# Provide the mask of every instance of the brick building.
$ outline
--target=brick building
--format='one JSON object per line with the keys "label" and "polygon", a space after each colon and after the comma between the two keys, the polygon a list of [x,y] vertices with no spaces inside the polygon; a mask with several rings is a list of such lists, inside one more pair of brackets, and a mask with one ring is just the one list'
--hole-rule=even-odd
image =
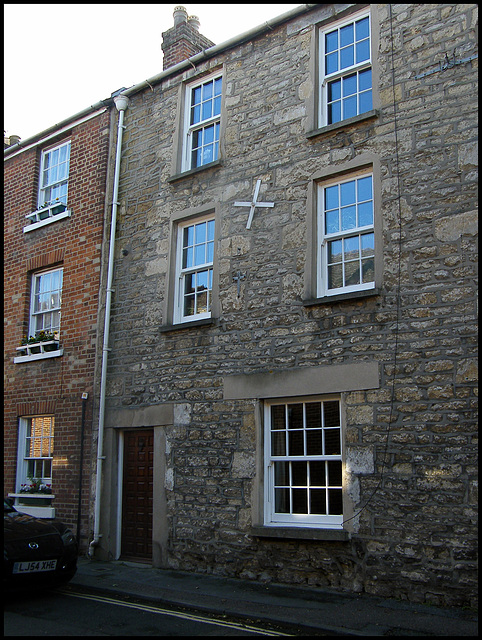
{"label": "brick building", "polygon": [[22,141],[17,137],[5,140],[4,203],[4,373],[4,495],[14,496],[17,509],[42,517],[58,516],[81,534],[81,541],[84,545],[88,536],[92,425],[97,327],[110,125],[110,108],[109,101],[96,105],[42,133]]}

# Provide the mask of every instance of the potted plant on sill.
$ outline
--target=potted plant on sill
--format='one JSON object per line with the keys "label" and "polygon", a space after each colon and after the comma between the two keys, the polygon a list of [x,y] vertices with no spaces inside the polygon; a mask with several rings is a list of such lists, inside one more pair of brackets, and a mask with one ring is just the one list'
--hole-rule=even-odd
{"label": "potted plant on sill", "polygon": [[51,333],[46,331],[41,331],[35,336],[24,336],[22,339],[21,346],[27,345],[31,345],[27,351],[27,349],[18,351],[20,355],[25,355],[29,352],[32,354],[39,354],[42,350],[41,343],[50,343],[43,346],[44,351],[56,351],[59,347],[59,341],[58,332]]}
{"label": "potted plant on sill", "polygon": [[35,478],[28,476],[29,483],[22,483],[19,493],[25,493],[30,494],[37,493],[48,494],[52,494],[52,489],[50,484],[43,483],[40,478]]}
{"label": "potted plant on sill", "polygon": [[29,482],[21,485],[18,496],[18,501],[20,505],[34,507],[50,507],[54,497],[52,494],[52,488],[51,484],[42,483],[42,479],[28,476]]}

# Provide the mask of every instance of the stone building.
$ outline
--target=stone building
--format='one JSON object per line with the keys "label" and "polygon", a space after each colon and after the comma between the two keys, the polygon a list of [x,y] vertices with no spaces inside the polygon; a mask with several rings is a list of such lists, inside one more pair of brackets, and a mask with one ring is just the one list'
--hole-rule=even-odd
{"label": "stone building", "polygon": [[98,310],[110,128],[110,108],[108,102],[97,104],[41,133],[24,140],[16,136],[5,140],[4,155],[4,495],[13,498],[19,510],[43,518],[57,516],[71,526],[83,545],[88,542],[92,423]]}
{"label": "stone building", "polygon": [[105,326],[98,422],[94,414],[94,441],[97,446],[89,553],[97,557],[147,560],[160,567],[289,584],[327,587],[437,604],[473,604],[476,596],[477,278],[477,91],[476,4],[338,5],[304,5],[222,44],[212,45],[200,36],[198,21],[176,6],[174,27],[163,34],[164,69],[158,75],[122,92],[113,170],[117,213]]}

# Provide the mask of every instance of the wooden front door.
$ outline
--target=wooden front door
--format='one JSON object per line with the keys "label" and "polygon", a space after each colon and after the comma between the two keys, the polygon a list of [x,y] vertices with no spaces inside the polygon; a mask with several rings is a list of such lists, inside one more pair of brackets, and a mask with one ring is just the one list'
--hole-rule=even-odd
{"label": "wooden front door", "polygon": [[152,559],[153,488],[153,452],[154,434],[152,429],[143,430],[124,431],[123,474],[122,501],[121,558],[126,558],[148,560]]}

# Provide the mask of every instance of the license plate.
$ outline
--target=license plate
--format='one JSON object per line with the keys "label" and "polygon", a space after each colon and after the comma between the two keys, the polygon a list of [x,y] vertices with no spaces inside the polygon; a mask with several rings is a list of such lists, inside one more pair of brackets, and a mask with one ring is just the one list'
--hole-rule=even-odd
{"label": "license plate", "polygon": [[22,562],[18,562],[14,563],[13,573],[18,574],[38,572],[51,571],[55,570],[57,561],[56,559],[52,560],[38,561]]}

